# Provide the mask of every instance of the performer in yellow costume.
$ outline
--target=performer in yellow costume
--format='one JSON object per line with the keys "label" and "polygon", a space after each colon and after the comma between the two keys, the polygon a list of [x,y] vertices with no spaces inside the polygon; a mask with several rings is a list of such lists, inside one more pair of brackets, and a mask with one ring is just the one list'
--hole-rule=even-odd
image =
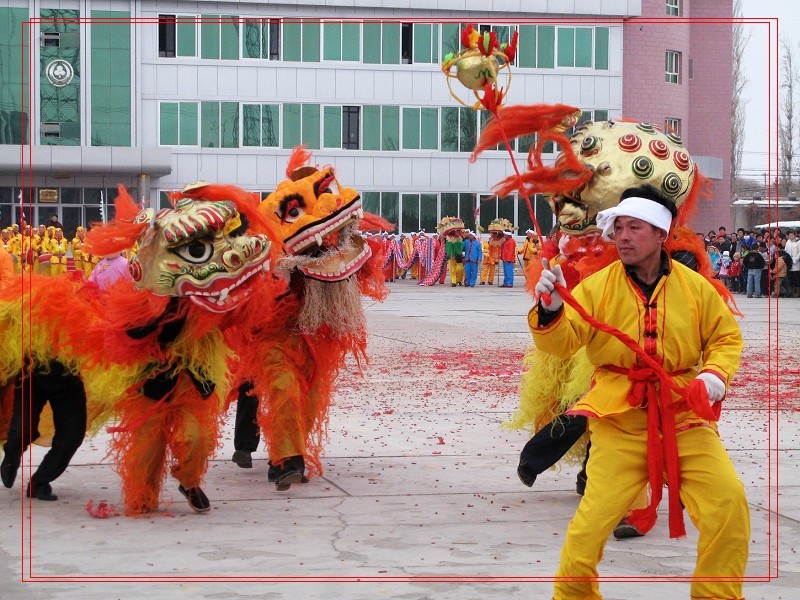
{"label": "performer in yellow costume", "polygon": [[72,247],[73,257],[75,269],[78,273],[83,274],[84,272],[84,255],[83,246],[85,239],[85,228],[82,226],[78,226],[76,230],[76,234],[71,243]]}
{"label": "performer in yellow costume", "polygon": [[54,237],[50,240],[48,248],[50,253],[50,275],[55,276],[65,273],[67,269],[67,255],[69,248],[69,243],[63,234],[63,230],[59,229],[54,230]]}
{"label": "performer in yellow costume", "polygon": [[699,530],[698,555],[691,590],[691,598],[742,599],[742,582],[748,557],[749,515],[744,489],[707,413],[709,400],[717,409],[738,366],[743,343],[740,329],[724,300],[705,278],[671,259],[662,248],[676,212],[674,204],[649,185],[624,191],[619,206],[598,213],[597,224],[605,237],[613,236],[620,259],[580,283],[573,291],[575,300],[590,315],[623,331],[662,366],[677,387],[702,388],[707,400],[701,417],[698,406],[659,386],[656,374],[616,337],[592,327],[574,308],[564,305],[553,283],[566,284],[560,266],[543,270],[536,288],[537,294],[552,294],[550,305],[537,304],[529,313],[529,324],[537,349],[561,358],[572,356],[585,345],[587,358],[595,366],[591,390],[567,413],[587,415],[592,442],[586,491],[566,534],[554,591],[554,599],[600,599],[596,568],[607,538],[648,480],[654,493],[650,506],[628,520],[651,528],[660,495],[664,470],[670,491],[670,532],[673,538],[684,535],[680,501]]}
{"label": "performer in yellow costume", "polygon": [[503,231],[506,229],[513,229],[513,224],[506,219],[495,219],[490,224],[488,228],[489,236],[489,240],[483,243],[483,265],[481,275],[481,285],[493,285],[495,275],[496,267],[500,260],[500,254],[504,239]]}

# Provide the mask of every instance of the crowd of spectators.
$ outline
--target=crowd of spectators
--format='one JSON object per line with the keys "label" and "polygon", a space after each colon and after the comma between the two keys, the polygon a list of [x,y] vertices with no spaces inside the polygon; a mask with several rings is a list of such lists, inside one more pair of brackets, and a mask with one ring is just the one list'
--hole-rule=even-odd
{"label": "crowd of spectators", "polygon": [[708,254],[717,277],[725,284],[732,293],[746,294],[748,298],[768,296],[800,297],[800,241],[797,230],[789,229],[785,231],[781,228],[752,230],[748,231],[743,228],[729,234],[724,226],[715,231],[711,230],[704,238]]}

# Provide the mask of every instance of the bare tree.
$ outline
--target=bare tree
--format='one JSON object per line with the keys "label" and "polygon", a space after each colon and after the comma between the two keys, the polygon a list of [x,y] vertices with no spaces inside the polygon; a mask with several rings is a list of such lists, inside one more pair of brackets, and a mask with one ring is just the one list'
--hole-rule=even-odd
{"label": "bare tree", "polygon": [[[746,33],[742,22],[735,22],[733,26],[733,73],[732,90],[731,169],[730,174],[732,192],[738,193],[738,181],[741,176],[742,153],[745,135],[745,107],[743,99],[743,91],[748,81],[744,73],[743,60],[745,49],[750,37],[750,33]],[[733,7],[733,16],[737,18],[742,17],[742,0],[735,0]]]}
{"label": "bare tree", "polygon": [[780,80],[781,95],[779,101],[778,127],[779,159],[778,177],[779,191],[784,194],[793,191],[794,175],[794,164],[796,149],[796,128],[794,116],[795,91],[795,85],[800,78],[798,71],[798,64],[793,46],[784,38],[781,42],[782,55],[781,59]]}

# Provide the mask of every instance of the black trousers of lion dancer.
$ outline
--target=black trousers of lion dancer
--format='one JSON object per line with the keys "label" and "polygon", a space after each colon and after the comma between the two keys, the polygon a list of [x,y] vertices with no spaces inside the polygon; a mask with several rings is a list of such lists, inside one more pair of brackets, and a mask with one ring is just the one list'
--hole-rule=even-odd
{"label": "black trousers of lion dancer", "polygon": [[260,438],[258,421],[257,423],[258,398],[252,393],[253,389],[253,384],[249,382],[245,382],[240,385],[238,392],[237,405],[235,418],[234,439],[234,450],[241,450],[252,453],[256,451]]}
{"label": "black trousers of lion dancer", "polygon": [[587,418],[582,416],[562,415],[559,419],[547,424],[526,443],[520,455],[520,462],[525,464],[528,470],[536,475],[541,474],[561,459],[586,431],[587,427]]}
{"label": "black trousers of lion dancer", "polygon": [[[4,449],[6,457],[4,461],[19,466],[23,453],[39,435],[38,427],[41,414],[46,404],[50,403],[53,416],[54,434],[51,447],[31,478],[31,486],[52,482],[62,474],[84,439],[87,423],[86,398],[84,387],[80,377],[67,373],[61,364],[55,361],[50,363],[49,369],[35,368],[30,375],[23,380],[21,375],[17,377],[14,392],[14,408]],[[23,403],[28,401],[30,393],[30,405],[23,408]]]}

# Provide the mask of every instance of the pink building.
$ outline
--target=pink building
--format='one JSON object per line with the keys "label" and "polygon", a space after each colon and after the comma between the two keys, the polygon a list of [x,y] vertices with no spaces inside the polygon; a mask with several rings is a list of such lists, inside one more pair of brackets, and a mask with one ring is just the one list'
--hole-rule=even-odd
{"label": "pink building", "polygon": [[675,129],[698,164],[699,169],[713,182],[713,201],[701,204],[691,224],[696,231],[705,232],[723,225],[731,229],[732,224],[730,179],[732,71],[732,26],[730,22],[702,23],[692,19],[711,18],[721,21],[732,18],[732,0],[641,0],[641,17],[626,20],[623,32],[623,87],[622,112],[625,117]]}

